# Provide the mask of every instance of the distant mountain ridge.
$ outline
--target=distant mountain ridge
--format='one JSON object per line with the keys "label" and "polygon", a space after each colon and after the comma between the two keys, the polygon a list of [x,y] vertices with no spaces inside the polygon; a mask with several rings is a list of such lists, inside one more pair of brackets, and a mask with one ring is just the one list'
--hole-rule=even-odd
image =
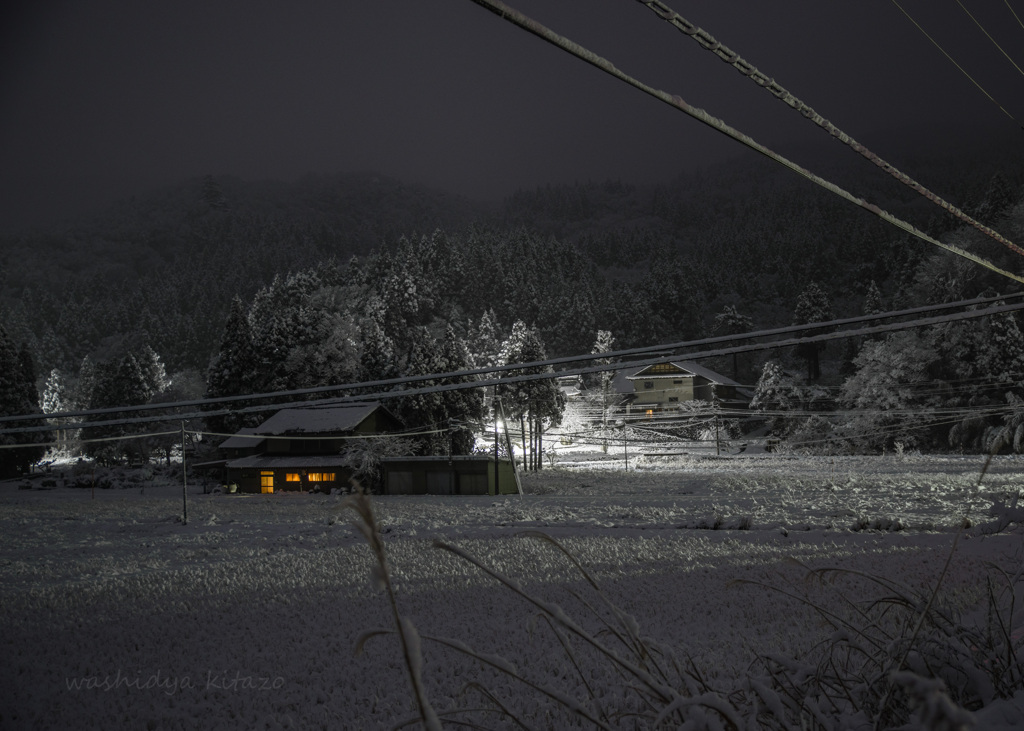
{"label": "distant mountain ridge", "polygon": [[[782,320],[792,312],[792,298],[809,280],[819,280],[843,309],[845,297],[852,305],[873,279],[888,294],[901,288],[929,247],[761,157],[744,156],[709,168],[683,173],[667,184],[641,184],[613,181],[544,186],[515,193],[498,207],[370,173],[307,176],[292,183],[246,181],[229,176],[197,178],[128,198],[62,226],[0,237],[0,310],[15,341],[28,343],[43,367],[75,368],[85,354],[105,352],[127,337],[146,340],[161,354],[170,369],[204,368],[217,346],[230,301],[236,294],[247,299],[278,275],[306,269],[332,259],[340,265],[407,237],[478,227],[492,230],[522,227],[573,245],[606,279],[622,281],[621,297],[656,297],[665,262],[671,260],[677,288],[685,284],[699,326],[725,304],[756,313],[763,326]],[[993,196],[1017,200],[1024,182],[1024,146],[1014,139],[968,149],[940,150],[919,140],[897,164],[947,199],[984,218]],[[837,155],[835,142],[823,139],[792,151],[793,158],[937,236],[957,227],[953,218],[852,153]],[[517,304],[502,305],[513,316]]]}

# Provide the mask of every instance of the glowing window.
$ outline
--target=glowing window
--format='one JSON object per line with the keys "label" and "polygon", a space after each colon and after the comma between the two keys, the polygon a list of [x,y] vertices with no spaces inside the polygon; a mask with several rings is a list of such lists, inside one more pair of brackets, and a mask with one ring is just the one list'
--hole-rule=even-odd
{"label": "glowing window", "polygon": [[676,373],[681,372],[681,369],[670,363],[660,363],[662,364],[657,364],[651,367],[649,371],[651,373]]}
{"label": "glowing window", "polygon": [[654,414],[653,409],[649,409],[645,411],[647,417],[653,417]]}
{"label": "glowing window", "polygon": [[286,482],[299,482],[301,481],[299,473],[286,473]]}
{"label": "glowing window", "polygon": [[261,471],[260,475],[261,491],[263,493],[273,493],[274,489],[274,471]]}
{"label": "glowing window", "polygon": [[311,482],[320,482],[335,481],[335,473],[308,473],[307,479]]}

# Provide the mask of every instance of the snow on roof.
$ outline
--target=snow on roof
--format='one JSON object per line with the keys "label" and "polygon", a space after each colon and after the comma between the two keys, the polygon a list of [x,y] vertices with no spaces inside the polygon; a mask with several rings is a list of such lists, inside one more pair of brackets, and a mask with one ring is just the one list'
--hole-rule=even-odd
{"label": "snow on roof", "polygon": [[269,436],[303,433],[332,433],[352,431],[376,410],[382,407],[378,401],[367,403],[354,403],[337,406],[325,406],[282,409],[255,428],[254,433]]}
{"label": "snow on roof", "polygon": [[[447,463],[448,461],[459,462],[493,462],[493,456],[489,456],[485,454],[474,454],[470,455],[454,455],[450,456],[442,455],[408,456],[400,456],[381,458],[381,464],[393,463],[412,462],[442,462]],[[508,458],[504,457],[499,459],[501,462],[508,463]]]}
{"label": "snow on roof", "polygon": [[[685,373],[658,373],[644,374],[643,378],[674,378],[698,376],[718,385],[733,386],[741,386],[737,382],[719,373],[691,361],[671,361],[670,364],[687,372]],[[632,372],[621,372],[628,381],[640,377],[639,374],[654,366],[646,366]]]}
{"label": "snow on roof", "polygon": [[255,427],[245,427],[240,429],[236,434],[228,438],[219,445],[219,449],[236,449],[255,448],[265,440],[260,437],[249,437],[244,435],[251,435],[255,433]]}
{"label": "snow on roof", "polygon": [[261,468],[270,469],[275,468],[286,469],[290,468],[297,469],[315,467],[345,467],[344,458],[340,455],[311,455],[282,457],[274,456],[254,455],[227,462],[226,466],[231,469],[252,468]]}

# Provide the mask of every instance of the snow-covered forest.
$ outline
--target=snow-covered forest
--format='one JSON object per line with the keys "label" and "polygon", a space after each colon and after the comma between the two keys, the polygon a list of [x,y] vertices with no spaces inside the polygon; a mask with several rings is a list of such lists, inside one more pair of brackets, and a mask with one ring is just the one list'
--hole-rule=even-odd
{"label": "snow-covered forest", "polygon": [[[12,384],[4,413],[49,412],[262,392],[464,369],[508,362],[515,326],[535,339],[532,355],[557,356],[590,352],[600,331],[609,333],[617,348],[649,345],[1011,292],[1012,282],[895,232],[877,219],[762,163],[747,160],[680,177],[673,184],[639,187],[617,182],[547,187],[517,193],[494,210],[381,177],[308,178],[292,185],[251,184],[211,176],[128,202],[59,230],[27,232],[3,240],[3,350]],[[1007,427],[1006,450],[1021,449],[1019,360],[1024,344],[1015,314],[981,321],[716,359],[704,363],[758,391],[754,400],[774,434],[804,449],[842,453],[899,449],[974,451],[988,449]],[[965,176],[952,157],[921,163],[964,201],[967,210],[1016,240],[1024,230],[1021,168],[1001,160],[975,164]],[[952,243],[1011,267],[1013,254],[972,230],[955,227],[912,194],[884,186],[876,190],[890,209]],[[480,401],[454,407],[404,406],[412,421],[479,416]],[[946,409],[957,413],[922,424],[921,413]],[[222,431],[242,424],[231,418],[215,424]],[[847,182],[856,187],[858,175],[846,169]]]}

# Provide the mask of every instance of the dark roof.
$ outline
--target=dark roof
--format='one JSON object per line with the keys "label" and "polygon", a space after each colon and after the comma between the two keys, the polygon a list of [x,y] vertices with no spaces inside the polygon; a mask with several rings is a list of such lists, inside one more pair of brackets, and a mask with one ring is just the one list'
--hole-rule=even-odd
{"label": "dark roof", "polygon": [[315,467],[323,468],[328,467],[340,468],[345,466],[343,457],[339,455],[314,455],[279,457],[275,456],[254,455],[241,458],[227,462],[226,467],[233,469],[250,468],[264,468],[268,469],[277,468],[285,469],[289,468],[296,469]]}
{"label": "dark roof", "polygon": [[255,427],[244,427],[234,435],[228,438],[218,446],[221,449],[237,449],[256,448],[265,440],[260,437],[250,437],[244,435],[251,435],[255,433]]}
{"label": "dark roof", "polygon": [[252,433],[268,436],[277,436],[295,434],[327,434],[353,431],[365,420],[378,409],[384,409],[379,402],[341,404],[337,405],[282,409],[254,429]]}
{"label": "dark roof", "polygon": [[[382,464],[390,463],[413,462],[442,462],[446,463],[450,460],[454,462],[467,462],[482,461],[493,462],[493,456],[488,456],[485,454],[475,454],[471,455],[452,455],[451,457],[443,455],[407,456],[385,457],[380,460]],[[507,463],[509,458],[505,457],[498,460]]]}

